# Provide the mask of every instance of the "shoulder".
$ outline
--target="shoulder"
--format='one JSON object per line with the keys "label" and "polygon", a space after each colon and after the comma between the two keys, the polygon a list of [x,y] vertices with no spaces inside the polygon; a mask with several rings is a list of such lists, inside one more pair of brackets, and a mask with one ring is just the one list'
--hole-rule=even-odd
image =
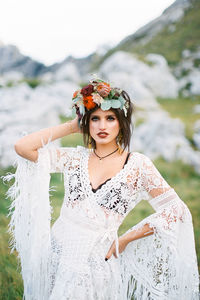
{"label": "shoulder", "polygon": [[49,153],[51,157],[55,157],[57,159],[67,159],[71,158],[72,159],[78,156],[80,156],[80,154],[84,152],[85,153],[87,149],[85,147],[81,146],[71,147],[67,147],[57,146],[53,144],[49,145],[42,148],[40,150],[41,153]]}
{"label": "shoulder", "polygon": [[61,152],[72,153],[83,153],[87,152],[88,149],[83,146],[77,145],[79,146],[73,147],[57,147],[56,149]]}
{"label": "shoulder", "polygon": [[85,152],[87,153],[89,150],[89,149],[83,146],[79,145],[76,147],[76,151],[79,152],[84,153],[82,152],[86,153]]}
{"label": "shoulder", "polygon": [[141,162],[145,162],[151,164],[152,162],[150,158],[144,154],[140,152],[133,151],[131,152],[130,153],[130,159],[136,160]]}

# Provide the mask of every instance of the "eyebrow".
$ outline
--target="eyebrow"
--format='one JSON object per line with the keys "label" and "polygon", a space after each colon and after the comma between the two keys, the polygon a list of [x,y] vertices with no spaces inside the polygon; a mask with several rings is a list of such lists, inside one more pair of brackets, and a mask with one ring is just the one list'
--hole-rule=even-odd
{"label": "eyebrow", "polygon": [[[112,116],[116,117],[114,113],[112,113],[104,115],[107,117],[108,116]],[[95,117],[93,116],[98,117],[100,116],[97,114],[91,114],[91,117]]]}

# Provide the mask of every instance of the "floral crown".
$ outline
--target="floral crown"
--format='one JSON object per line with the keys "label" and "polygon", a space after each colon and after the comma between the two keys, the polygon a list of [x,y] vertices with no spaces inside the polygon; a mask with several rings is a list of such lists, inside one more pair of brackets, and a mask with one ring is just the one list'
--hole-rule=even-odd
{"label": "floral crown", "polygon": [[94,79],[89,82],[91,83],[74,92],[72,100],[73,104],[72,106],[76,111],[77,116],[78,114],[80,121],[85,113],[89,111],[97,106],[105,111],[111,108],[117,109],[118,108],[123,109],[125,116],[127,116],[127,110],[129,107],[129,101],[123,97],[124,91],[118,88],[114,88],[108,83],[100,79]]}

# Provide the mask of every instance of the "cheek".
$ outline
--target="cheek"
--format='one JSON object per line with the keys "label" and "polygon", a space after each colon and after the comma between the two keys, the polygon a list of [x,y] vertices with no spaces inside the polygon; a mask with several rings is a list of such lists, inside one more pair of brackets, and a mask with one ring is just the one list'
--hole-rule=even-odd
{"label": "cheek", "polygon": [[115,134],[119,132],[119,123],[117,120],[116,122],[112,122],[110,126],[112,126],[109,128],[112,128],[113,132],[114,134],[115,132]]}

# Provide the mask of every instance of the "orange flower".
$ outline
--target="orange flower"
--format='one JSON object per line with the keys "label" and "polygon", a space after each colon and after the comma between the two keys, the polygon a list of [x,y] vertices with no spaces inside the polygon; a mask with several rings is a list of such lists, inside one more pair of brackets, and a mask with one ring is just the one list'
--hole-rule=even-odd
{"label": "orange flower", "polygon": [[76,97],[78,93],[78,91],[75,91],[73,95],[73,99],[76,98]]}
{"label": "orange flower", "polygon": [[93,102],[93,97],[91,96],[86,96],[84,97],[83,98],[83,103],[85,107],[89,110],[95,107],[96,105],[97,104]]}
{"label": "orange flower", "polygon": [[105,97],[108,96],[109,92],[110,94],[111,89],[110,85],[108,83],[104,82],[100,82],[99,84],[98,82],[97,89],[96,87],[98,93],[99,93],[101,97]]}

